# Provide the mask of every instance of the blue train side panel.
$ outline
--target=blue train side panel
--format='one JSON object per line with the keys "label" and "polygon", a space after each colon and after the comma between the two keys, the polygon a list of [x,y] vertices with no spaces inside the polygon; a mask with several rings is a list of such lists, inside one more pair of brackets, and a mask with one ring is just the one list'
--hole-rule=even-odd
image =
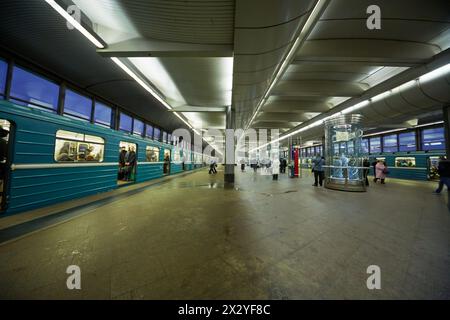
{"label": "blue train side panel", "polygon": [[[120,140],[137,144],[138,164],[136,170],[136,182],[163,177],[163,149],[173,148],[169,145],[166,145],[137,136],[94,125],[83,121],[68,118],[47,112],[16,105],[6,101],[0,101],[0,118],[7,120],[12,124],[13,150],[10,156],[13,165],[10,174],[7,207],[6,213],[12,213],[34,209],[56,203],[110,190],[117,188],[118,153]],[[63,130],[87,134],[103,138],[105,142],[103,162],[98,163],[81,163],[69,166],[56,162],[54,158],[56,134],[57,130]],[[160,162],[152,163],[145,162],[145,150],[147,145],[160,147]],[[174,172],[178,172],[181,166],[174,165]],[[31,166],[34,168],[27,168],[26,164]]]}

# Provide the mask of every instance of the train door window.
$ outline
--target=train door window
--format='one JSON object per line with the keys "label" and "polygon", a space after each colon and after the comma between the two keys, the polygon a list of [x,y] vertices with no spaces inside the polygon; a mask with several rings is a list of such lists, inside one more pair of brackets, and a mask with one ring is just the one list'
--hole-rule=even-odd
{"label": "train door window", "polygon": [[54,159],[58,162],[102,162],[104,153],[104,139],[100,137],[78,133],[62,130],[57,130],[56,137]]}
{"label": "train door window", "polygon": [[159,160],[159,154],[160,150],[158,147],[148,146],[146,148],[146,161],[149,162],[158,162]]}
{"label": "train door window", "polygon": [[164,149],[164,158],[163,173],[166,174],[170,174],[170,166],[171,154],[171,150],[169,149]]}
{"label": "train door window", "polygon": [[119,146],[119,153],[118,158],[119,162],[118,175],[118,184],[123,184],[130,183],[134,182],[136,178],[137,156],[137,144],[123,141],[120,141]]}
{"label": "train door window", "polygon": [[0,119],[0,195],[1,199],[0,206],[0,212],[4,211],[6,206],[6,197],[7,199],[6,191],[8,186],[9,178],[9,172],[8,168],[10,161],[9,149],[11,126],[10,122],[4,119]]}

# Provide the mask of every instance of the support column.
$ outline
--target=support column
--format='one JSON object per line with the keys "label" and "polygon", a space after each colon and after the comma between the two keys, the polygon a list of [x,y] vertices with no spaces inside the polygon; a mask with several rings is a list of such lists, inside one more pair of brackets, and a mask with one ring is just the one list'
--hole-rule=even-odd
{"label": "support column", "polygon": [[224,180],[225,184],[232,185],[234,184],[235,176],[234,177],[235,161],[235,141],[234,130],[229,130],[234,128],[235,124],[234,115],[234,111],[231,106],[228,106],[226,112],[226,122],[225,147],[225,169]]}
{"label": "support column", "polygon": [[445,141],[446,153],[447,159],[449,159],[450,153],[450,105],[448,106],[444,106],[443,109],[443,114]]}

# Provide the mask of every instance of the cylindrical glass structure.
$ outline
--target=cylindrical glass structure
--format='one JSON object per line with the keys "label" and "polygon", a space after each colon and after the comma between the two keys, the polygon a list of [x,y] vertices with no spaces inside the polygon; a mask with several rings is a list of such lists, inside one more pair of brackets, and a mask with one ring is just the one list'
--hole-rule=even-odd
{"label": "cylindrical glass structure", "polygon": [[363,164],[362,135],[363,133],[361,128],[362,116],[358,114],[348,114],[330,118],[325,121],[325,187],[332,189],[347,191],[366,191]]}

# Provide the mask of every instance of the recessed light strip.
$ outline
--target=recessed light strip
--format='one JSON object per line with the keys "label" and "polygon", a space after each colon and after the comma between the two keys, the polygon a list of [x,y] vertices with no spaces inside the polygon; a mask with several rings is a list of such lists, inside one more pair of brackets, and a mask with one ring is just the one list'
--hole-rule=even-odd
{"label": "recessed light strip", "polygon": [[319,0],[314,7],[311,13],[308,17],[293,45],[284,59],[280,68],[279,68],[277,73],[263,97],[258,104],[256,109],[251,119],[246,127],[248,129],[256,117],[256,116],[275,85],[288,66],[293,56],[297,50],[301,42],[305,37],[308,31],[312,26],[313,21],[317,18],[320,13],[329,1],[330,0]]}
{"label": "recessed light strip", "polygon": [[62,16],[73,26],[81,33],[98,48],[102,49],[106,46],[100,41],[76,20],[65,10],[53,0],[45,0],[50,6]]}

